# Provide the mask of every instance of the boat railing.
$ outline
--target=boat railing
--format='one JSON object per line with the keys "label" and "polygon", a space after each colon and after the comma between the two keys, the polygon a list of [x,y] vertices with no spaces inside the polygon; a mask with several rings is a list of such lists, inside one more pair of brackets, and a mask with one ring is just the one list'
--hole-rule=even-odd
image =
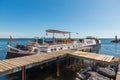
{"label": "boat railing", "polygon": [[73,49],[73,48],[82,47],[86,45],[87,44],[81,43],[69,43],[65,44],[66,43],[62,44],[58,44],[48,45],[40,45],[38,46],[49,51],[53,51],[54,49],[54,51],[68,49],[68,48]]}

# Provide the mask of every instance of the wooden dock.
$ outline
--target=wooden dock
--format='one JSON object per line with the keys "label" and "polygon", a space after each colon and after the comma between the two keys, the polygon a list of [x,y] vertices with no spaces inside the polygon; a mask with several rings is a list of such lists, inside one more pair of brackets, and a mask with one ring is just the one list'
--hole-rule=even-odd
{"label": "wooden dock", "polygon": [[82,59],[94,60],[95,61],[102,62],[111,63],[113,60],[114,56],[107,55],[101,54],[99,54],[87,52],[75,51],[77,52],[69,53],[70,55],[71,56]]}
{"label": "wooden dock", "polygon": [[0,61],[0,75],[3,75],[12,73],[22,70],[22,66],[26,66],[24,67],[29,68],[42,64],[53,61],[57,59],[57,57],[61,58],[66,57],[67,53],[70,53],[75,51],[69,50],[62,50],[64,51],[59,51],[48,53],[43,53],[34,55],[21,57],[9,59],[4,60]]}
{"label": "wooden dock", "polygon": [[[84,52],[75,50],[66,49],[66,50],[59,51],[46,53],[42,53],[34,55],[21,57],[9,59],[3,60],[0,61],[0,75],[5,75],[17,72],[22,70],[23,74],[22,72],[23,76],[21,77],[24,77],[25,73],[25,69],[34,67],[35,66],[50,62],[56,60],[57,60],[57,71],[58,71],[57,75],[59,76],[59,61],[60,59],[65,57],[68,56],[69,56],[82,59],[92,60],[100,62],[111,63],[115,60],[113,60],[114,58],[114,56],[107,55],[101,54],[92,53],[88,52]],[[83,49],[87,49],[85,48],[81,48],[81,50]],[[119,76],[120,78],[120,75],[118,75]],[[21,79],[24,80],[26,79]]]}

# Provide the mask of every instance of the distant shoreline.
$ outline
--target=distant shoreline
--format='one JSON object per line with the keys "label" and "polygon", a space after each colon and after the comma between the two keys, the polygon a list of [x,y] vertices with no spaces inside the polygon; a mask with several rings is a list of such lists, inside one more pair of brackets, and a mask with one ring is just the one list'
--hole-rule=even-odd
{"label": "distant shoreline", "polygon": [[[13,38],[16,39],[35,39],[33,38]],[[101,39],[115,39],[113,38],[98,38]],[[0,38],[1,39],[11,39],[9,38]],[[44,37],[47,38],[52,38],[50,37]],[[80,38],[76,38],[74,39],[78,39]],[[118,37],[118,39],[119,39],[119,38]]]}

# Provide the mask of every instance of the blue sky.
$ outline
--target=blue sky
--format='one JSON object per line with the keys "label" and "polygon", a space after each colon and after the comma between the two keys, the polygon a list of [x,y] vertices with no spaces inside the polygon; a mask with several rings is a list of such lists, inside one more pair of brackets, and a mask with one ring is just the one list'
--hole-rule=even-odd
{"label": "blue sky", "polygon": [[[8,37],[11,35],[14,37],[33,37],[37,36],[42,37],[40,36],[45,36],[46,33],[45,32],[46,29],[56,29],[65,31],[69,31],[73,32],[72,37],[78,37],[82,38],[88,36],[95,36],[99,38],[110,38],[116,36],[114,35],[118,35],[119,38],[120,36],[120,0],[0,0],[0,37],[3,38]],[[63,37],[63,35],[58,35],[57,33],[56,37]],[[75,32],[78,32],[79,34],[80,35],[76,35]],[[49,34],[47,35],[51,37],[51,34]]]}

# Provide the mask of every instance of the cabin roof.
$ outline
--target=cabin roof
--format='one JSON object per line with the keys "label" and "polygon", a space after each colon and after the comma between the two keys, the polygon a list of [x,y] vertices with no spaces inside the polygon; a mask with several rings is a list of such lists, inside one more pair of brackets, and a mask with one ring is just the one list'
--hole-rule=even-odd
{"label": "cabin roof", "polygon": [[46,31],[46,32],[53,33],[63,34],[67,34],[70,33],[70,32],[57,30],[49,29],[47,30]]}

